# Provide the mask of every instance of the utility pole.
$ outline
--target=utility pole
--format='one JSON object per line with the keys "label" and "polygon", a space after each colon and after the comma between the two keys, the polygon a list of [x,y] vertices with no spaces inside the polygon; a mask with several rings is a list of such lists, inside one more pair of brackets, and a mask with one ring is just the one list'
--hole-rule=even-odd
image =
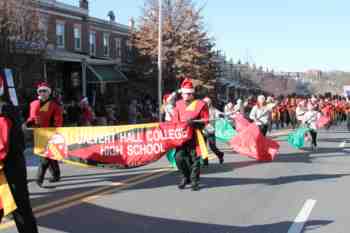
{"label": "utility pole", "polygon": [[162,0],[159,0],[158,6],[159,5],[158,11],[159,17],[158,24],[158,95],[159,113],[159,121],[161,121],[161,115],[162,97]]}

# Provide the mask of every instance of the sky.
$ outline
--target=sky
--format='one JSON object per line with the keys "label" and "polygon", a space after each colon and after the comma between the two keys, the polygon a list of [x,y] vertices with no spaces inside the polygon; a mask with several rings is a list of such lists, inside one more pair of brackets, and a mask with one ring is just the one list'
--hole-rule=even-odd
{"label": "sky", "polygon": [[[310,69],[320,69],[325,71],[338,70],[350,71],[350,16],[348,9],[350,9],[350,0],[251,0],[247,1],[241,0],[192,0],[200,5],[205,4],[203,14],[208,33],[215,39],[217,48],[224,52],[227,58],[235,61],[249,62],[278,71],[304,71]],[[128,19],[132,16],[137,19],[140,15],[144,0],[90,0],[90,15],[106,19],[108,10],[114,10],[117,21],[123,24],[128,24]],[[59,0],[76,6],[80,0]]]}

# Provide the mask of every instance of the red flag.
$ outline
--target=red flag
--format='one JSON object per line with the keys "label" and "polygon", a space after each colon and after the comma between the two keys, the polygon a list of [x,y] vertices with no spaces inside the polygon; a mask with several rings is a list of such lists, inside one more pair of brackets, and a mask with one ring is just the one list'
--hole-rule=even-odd
{"label": "red flag", "polygon": [[278,151],[279,147],[279,143],[268,138],[263,135],[257,125],[251,124],[236,136],[231,139],[230,144],[233,149],[240,154],[246,155],[259,161],[272,161],[275,157]]}
{"label": "red flag", "polygon": [[316,123],[316,127],[319,128],[321,128],[328,124],[331,120],[331,118],[327,116],[324,115],[320,117]]}
{"label": "red flag", "polygon": [[238,113],[237,114],[236,113],[234,117],[235,123],[235,128],[237,132],[240,132],[246,128],[251,124],[242,114]]}

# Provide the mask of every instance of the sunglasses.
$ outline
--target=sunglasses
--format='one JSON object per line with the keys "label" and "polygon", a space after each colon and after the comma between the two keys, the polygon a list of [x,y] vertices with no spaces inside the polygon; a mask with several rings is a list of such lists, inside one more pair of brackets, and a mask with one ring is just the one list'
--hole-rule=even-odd
{"label": "sunglasses", "polygon": [[48,92],[48,90],[39,90],[38,93],[44,93]]}

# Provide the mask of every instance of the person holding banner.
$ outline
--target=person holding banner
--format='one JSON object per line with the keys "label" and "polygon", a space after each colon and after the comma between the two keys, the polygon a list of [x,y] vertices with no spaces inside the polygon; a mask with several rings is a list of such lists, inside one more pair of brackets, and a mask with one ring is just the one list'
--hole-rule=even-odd
{"label": "person holding banner", "polygon": [[177,122],[187,122],[193,131],[193,137],[183,145],[180,147],[176,148],[176,153],[175,157],[177,166],[182,175],[181,181],[178,185],[178,189],[184,189],[187,184],[191,184],[191,189],[195,191],[199,190],[200,166],[200,157],[202,152],[199,145],[199,139],[202,135],[195,134],[199,130],[203,129],[208,122],[209,112],[207,107],[204,101],[200,100],[196,100],[194,97],[194,90],[193,85],[191,79],[185,78],[181,85],[181,97],[183,98],[177,101],[174,110],[174,115],[172,121],[176,123]]}
{"label": "person holding banner", "polygon": [[[60,106],[54,101],[50,99],[51,89],[46,82],[43,82],[38,85],[37,92],[38,96],[38,100],[35,100],[30,103],[30,114],[23,128],[32,127],[42,127],[40,128],[49,127],[62,127],[63,123],[63,112]],[[58,161],[52,159],[46,158],[41,158],[40,163],[37,174],[37,178],[36,182],[41,188],[43,183],[45,174],[48,168],[52,176],[52,178],[48,181],[52,182],[56,182],[60,180],[60,170],[59,166]]]}
{"label": "person holding banner", "polygon": [[12,212],[14,220],[16,224],[19,233],[36,233],[38,232],[36,220],[33,214],[29,198],[29,193],[27,183],[26,165],[23,153],[25,146],[24,137],[19,120],[21,118],[18,110],[11,102],[7,91],[4,87],[5,81],[0,74],[0,133],[1,131],[0,145],[0,223],[3,216]]}

